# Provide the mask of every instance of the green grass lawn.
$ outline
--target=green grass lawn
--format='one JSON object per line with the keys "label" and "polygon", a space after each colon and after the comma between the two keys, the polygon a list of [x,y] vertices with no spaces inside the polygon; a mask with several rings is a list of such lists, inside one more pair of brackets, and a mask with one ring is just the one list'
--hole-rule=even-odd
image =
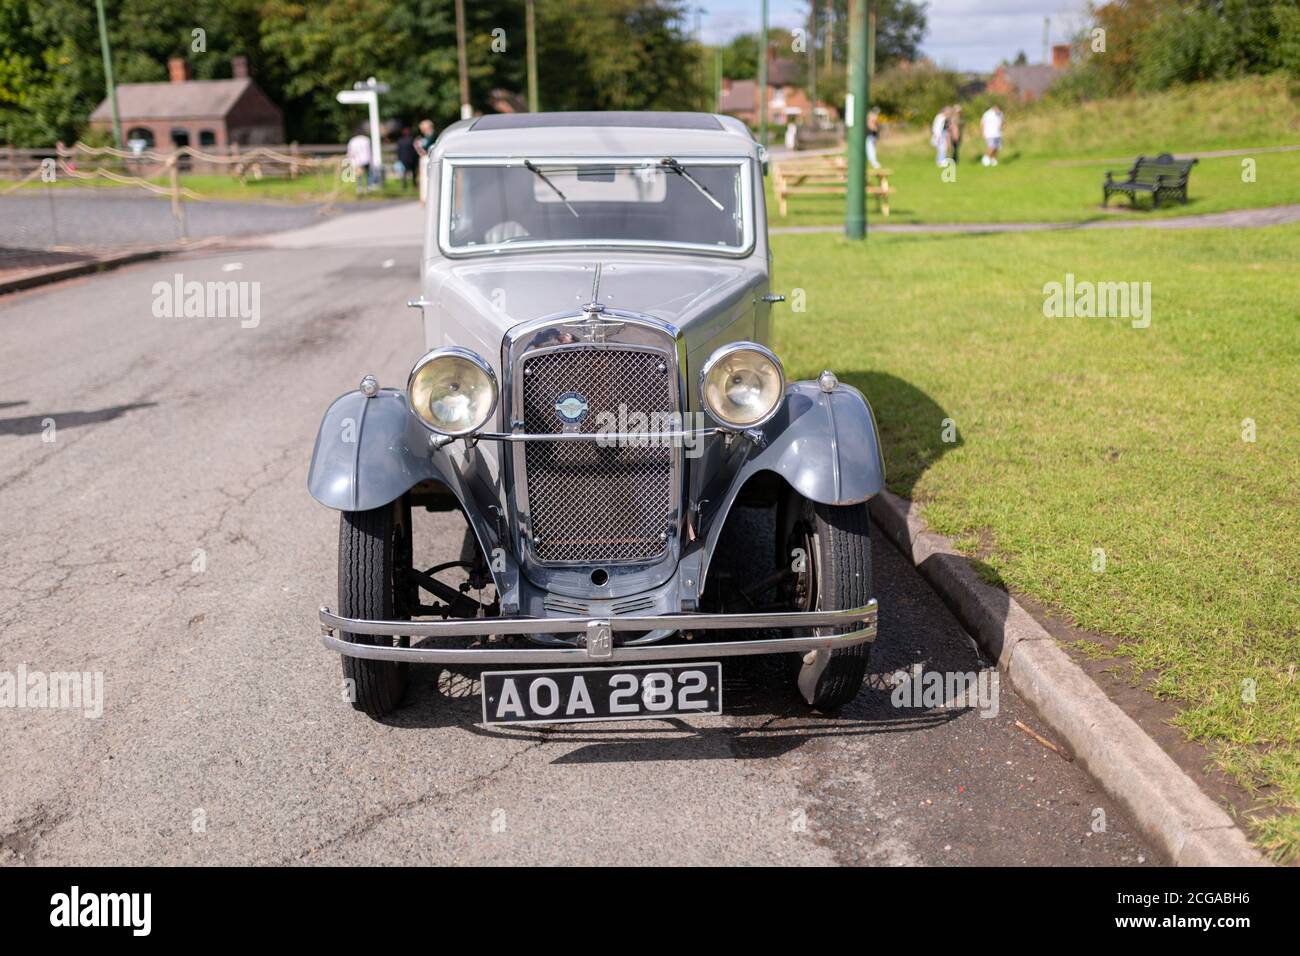
{"label": "green grass lawn", "polygon": [[[1199,85],[1141,98],[1131,97],[1067,107],[1035,107],[1022,114],[1007,111],[1003,159],[997,168],[984,168],[978,161],[984,150],[976,116],[967,116],[965,140],[955,182],[944,182],[925,133],[887,133],[880,146],[880,161],[893,172],[890,223],[1018,222],[1057,222],[1152,216],[1149,196],[1140,197],[1141,212],[1127,212],[1128,199],[1113,195],[1110,213],[1101,208],[1101,184],[1107,169],[1123,172],[1137,156],[1300,144],[1300,102],[1284,80],[1270,77],[1254,77],[1236,81]],[[1153,215],[1175,216],[1300,202],[1300,151],[1202,159],[1191,171],[1188,204],[1163,208]],[[787,216],[779,217],[768,180],[768,206],[772,226],[838,224],[843,222],[843,198],[828,196],[792,196]],[[1255,159],[1254,182],[1244,182],[1242,159]],[[870,221],[884,222],[870,201]]]}
{"label": "green grass lawn", "polygon": [[[1036,158],[1012,151],[995,169],[979,165],[983,143],[969,142],[954,182],[944,182],[928,145],[915,142],[881,150],[881,163],[891,170],[891,216],[886,220],[879,215],[874,198],[869,203],[869,223],[1079,222],[1112,218],[1146,218],[1217,212],[1300,202],[1300,151],[1255,155],[1255,182],[1243,182],[1242,157],[1203,158],[1193,168],[1189,182],[1189,202],[1151,210],[1150,196],[1139,197],[1140,211],[1130,211],[1127,197],[1112,195],[1108,210],[1101,208],[1102,184],[1107,169],[1120,169],[1116,164],[1103,162],[1085,166],[1055,166],[1056,159]],[[786,217],[779,216],[769,177],[767,184],[770,225],[841,225],[844,214],[844,198],[832,196],[791,196]]]}
{"label": "green grass lawn", "polygon": [[[831,235],[773,237],[777,290],[805,289],[807,312],[779,314],[777,342],[791,377],[811,377],[827,366],[868,394],[879,419],[891,489],[921,502],[927,521],[981,561],[983,572],[1063,612],[1080,626],[1119,638],[1119,654],[1158,697],[1179,702],[1178,728],[1215,749],[1219,764],[1258,796],[1261,809],[1249,822],[1256,841],[1280,858],[1300,857],[1300,500],[1295,486],[1300,470],[1300,226],[1257,229],[965,236],[881,235],[862,245]],[[1127,319],[1043,317],[1044,286],[1069,272],[1079,280],[1151,282],[1151,327],[1136,330]],[[943,442],[944,419],[956,424],[956,442]],[[1247,418],[1254,422],[1255,441],[1242,440]],[[1096,548],[1105,550],[1104,572],[1095,572]]]}
{"label": "green grass lawn", "polygon": [[[290,179],[285,177],[265,178],[259,181],[250,178],[243,184],[233,177],[214,174],[198,174],[182,176],[182,183],[205,197],[216,199],[254,201],[269,199],[299,202],[321,202],[328,198],[333,187],[333,171],[327,170]],[[357,195],[355,184],[342,183],[335,198],[340,202],[370,201],[383,198],[418,198],[418,192],[413,186],[403,191],[400,179],[389,177],[380,189],[372,189],[364,195]]]}

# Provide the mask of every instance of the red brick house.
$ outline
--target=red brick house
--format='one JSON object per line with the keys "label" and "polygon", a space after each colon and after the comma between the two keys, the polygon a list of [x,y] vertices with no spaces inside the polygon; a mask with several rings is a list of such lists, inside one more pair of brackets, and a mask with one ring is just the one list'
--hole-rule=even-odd
{"label": "red brick house", "polygon": [[1056,79],[1060,72],[1068,67],[1070,62],[1070,46],[1066,44],[1052,46],[1052,64],[1000,65],[986,84],[986,90],[991,93],[1006,96],[1018,96],[1023,102],[1041,97]]}
{"label": "red brick house", "polygon": [[[282,112],[251,79],[245,57],[235,57],[232,61],[233,78],[220,80],[191,80],[187,62],[176,57],[168,62],[170,82],[126,83],[117,86],[118,109],[124,140],[141,144],[142,148],[166,151],[179,146],[205,147],[210,146],[283,144],[285,140]],[[91,128],[108,131],[112,129],[112,118],[109,104],[106,98],[90,116]]]}
{"label": "red brick house", "polygon": [[[787,123],[807,123],[811,115],[811,103],[805,88],[798,84],[799,73],[798,64],[792,60],[769,57],[768,70],[768,123],[778,127]],[[735,116],[753,127],[758,125],[760,102],[758,83],[753,79],[734,80],[722,78],[722,99],[720,112]],[[833,120],[838,116],[835,108],[819,101],[818,107],[826,117]]]}

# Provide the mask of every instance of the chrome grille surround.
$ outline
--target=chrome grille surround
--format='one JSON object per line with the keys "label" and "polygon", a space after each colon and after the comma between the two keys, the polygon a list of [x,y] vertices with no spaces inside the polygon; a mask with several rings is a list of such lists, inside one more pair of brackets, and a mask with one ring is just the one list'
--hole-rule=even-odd
{"label": "chrome grille surround", "polygon": [[[674,445],[606,446],[595,441],[533,441],[516,444],[511,452],[512,500],[522,562],[540,571],[547,582],[565,591],[614,596],[638,578],[643,588],[653,582],[635,568],[676,564],[682,504],[683,449]],[[609,309],[602,318],[610,323],[604,335],[591,337],[574,328],[589,317],[575,314],[532,323],[508,336],[504,347],[510,429],[535,434],[574,432],[593,434],[611,429],[601,413],[618,414],[620,404],[628,411],[671,416],[683,412],[679,335],[674,327],[648,317]],[[579,423],[567,424],[555,410],[556,401],[569,392],[577,392],[588,402],[588,416]],[[584,569],[611,566],[610,588],[593,587]]]}

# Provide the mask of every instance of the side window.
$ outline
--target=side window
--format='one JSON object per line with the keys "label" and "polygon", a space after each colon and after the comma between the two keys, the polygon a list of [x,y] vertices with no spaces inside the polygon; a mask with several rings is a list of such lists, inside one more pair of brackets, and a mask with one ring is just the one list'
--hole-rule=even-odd
{"label": "side window", "polygon": [[214,146],[216,143],[216,136],[214,131],[208,129],[204,129],[199,131],[199,146]]}

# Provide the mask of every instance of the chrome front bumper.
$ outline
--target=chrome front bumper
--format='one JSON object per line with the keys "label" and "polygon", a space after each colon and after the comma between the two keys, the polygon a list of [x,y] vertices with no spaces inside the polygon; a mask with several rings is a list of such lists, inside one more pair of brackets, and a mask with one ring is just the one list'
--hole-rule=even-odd
{"label": "chrome front bumper", "polygon": [[[806,668],[821,672],[832,651],[872,641],[877,633],[877,603],[875,599],[859,608],[805,612],[714,614],[675,614],[607,617],[487,618],[424,621],[371,621],[339,617],[323,606],[319,613],[323,645],[332,650],[351,657],[416,663],[449,664],[615,663],[639,661],[680,660],[777,653],[804,653]],[[585,634],[582,646],[519,648],[470,647],[456,648],[400,647],[356,644],[342,639],[339,634],[423,637],[477,637],[522,634]],[[838,634],[703,643],[692,641],[667,644],[614,645],[613,634],[617,632],[643,632],[664,629],[695,632],[704,630],[812,628],[847,628]]]}

